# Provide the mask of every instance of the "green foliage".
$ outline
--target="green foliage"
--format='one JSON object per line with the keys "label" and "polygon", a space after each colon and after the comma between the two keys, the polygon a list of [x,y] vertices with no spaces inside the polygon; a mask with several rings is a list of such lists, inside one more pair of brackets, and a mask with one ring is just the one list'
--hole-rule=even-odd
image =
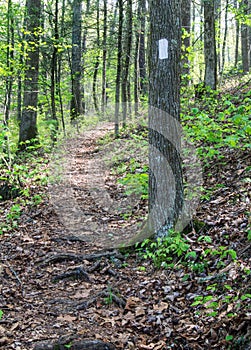
{"label": "green foliage", "polygon": [[141,243],[136,245],[136,248],[140,257],[142,257],[145,259],[151,259],[156,267],[161,267],[166,268],[173,267],[177,259],[177,257],[180,261],[183,260],[190,255],[186,255],[190,247],[188,243],[185,238],[183,238],[181,234],[173,231],[170,231],[169,235],[163,239],[159,238],[155,241],[151,241],[150,239],[147,239]]}
{"label": "green foliage", "polygon": [[[198,144],[198,153],[202,160],[207,164],[207,161],[215,157],[220,158],[222,157],[221,148],[227,147],[247,149],[251,148],[251,139],[250,100],[250,92],[248,92],[241,103],[232,96],[224,96],[223,98],[218,100],[213,97],[207,97],[207,101],[203,100],[203,105],[201,108],[197,107],[193,107],[190,111],[185,112],[182,116],[182,121],[185,133],[190,140]],[[208,109],[208,103],[210,107],[206,112],[205,105]]]}
{"label": "green foliage", "polygon": [[0,321],[3,316],[3,312],[0,308]]}
{"label": "green foliage", "polygon": [[131,174],[129,173],[121,179],[118,180],[118,182],[126,187],[125,194],[129,195],[133,194],[140,195],[142,199],[147,199],[148,197],[148,174],[146,173],[139,173]]}

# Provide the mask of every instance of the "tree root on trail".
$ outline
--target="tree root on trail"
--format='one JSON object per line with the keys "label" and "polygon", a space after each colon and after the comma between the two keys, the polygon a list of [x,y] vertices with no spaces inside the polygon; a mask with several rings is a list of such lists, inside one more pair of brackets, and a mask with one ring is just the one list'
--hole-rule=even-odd
{"label": "tree root on trail", "polygon": [[83,266],[79,266],[75,268],[67,271],[66,272],[56,276],[52,279],[53,284],[54,283],[60,280],[67,279],[72,279],[83,280],[90,283],[92,282],[88,274],[84,269]]}
{"label": "tree root on trail", "polygon": [[83,310],[87,309],[91,305],[97,301],[97,299],[102,298],[107,301],[106,302],[106,303],[110,303],[114,302],[115,303],[121,308],[125,308],[126,304],[126,302],[123,297],[119,297],[116,295],[120,293],[119,292],[110,288],[108,288],[98,293],[93,297],[85,301],[80,302],[75,304],[75,308],[78,310]]}
{"label": "tree root on trail", "polygon": [[122,255],[117,251],[113,251],[109,252],[105,251],[106,252],[102,252],[96,253],[83,255],[79,254],[67,253],[55,254],[48,257],[38,262],[41,266],[45,266],[54,263],[65,261],[73,261],[80,262],[84,260],[92,261],[95,260],[99,259],[103,257],[115,257],[120,259],[124,259]]}
{"label": "tree root on trail", "polygon": [[66,350],[64,349],[69,348],[72,350],[116,350],[116,349],[113,344],[112,344],[98,340],[85,339],[81,340],[76,340],[76,337],[72,336],[67,336],[69,337],[65,337],[53,342],[49,341],[44,341],[39,343],[35,345],[34,350]]}

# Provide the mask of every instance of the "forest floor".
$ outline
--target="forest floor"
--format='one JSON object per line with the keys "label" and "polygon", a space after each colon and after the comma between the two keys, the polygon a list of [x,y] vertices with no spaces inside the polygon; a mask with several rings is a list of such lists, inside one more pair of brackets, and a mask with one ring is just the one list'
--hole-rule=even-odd
{"label": "forest floor", "polygon": [[[185,233],[192,250],[200,254],[207,249],[214,251],[206,268],[200,272],[186,268],[156,269],[150,260],[143,260],[132,250],[125,253],[113,248],[133,237],[147,211],[145,201],[133,198],[133,219],[128,220],[126,213],[129,203],[117,181],[117,175],[111,171],[104,160],[104,151],[96,141],[113,128],[111,124],[102,124],[67,142],[67,150],[63,147],[53,161],[54,172],[58,172],[58,181],[54,179],[45,194],[45,189],[34,185],[32,192],[44,193],[44,199],[40,204],[23,208],[18,227],[0,237],[1,246],[0,259],[0,308],[4,313],[0,323],[0,348],[20,350],[37,349],[141,349],[149,350],[172,349],[251,349],[251,315],[250,310],[251,278],[251,242],[247,239],[251,194],[250,171],[250,153],[237,150],[224,150],[225,163],[212,161],[208,169],[212,176],[204,175],[206,188],[217,188],[210,197],[201,201],[195,219],[206,224],[201,228],[195,226]],[[219,266],[220,255],[224,255],[225,247],[237,254],[237,259],[231,258],[231,254],[225,254],[223,266]],[[11,200],[0,203],[3,215],[11,207]],[[197,242],[199,236],[211,237],[210,241]],[[197,296],[204,300],[196,306],[191,306]],[[87,343],[86,338],[97,341]]]}

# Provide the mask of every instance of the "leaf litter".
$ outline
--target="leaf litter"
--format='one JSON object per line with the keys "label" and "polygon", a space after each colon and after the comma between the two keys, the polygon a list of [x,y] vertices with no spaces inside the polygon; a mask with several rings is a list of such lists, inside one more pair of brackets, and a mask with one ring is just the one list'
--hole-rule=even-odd
{"label": "leaf litter", "polygon": [[[0,308],[5,312],[0,322],[0,347],[4,349],[26,350],[31,349],[51,349],[57,345],[85,349],[81,341],[85,340],[86,349],[101,349],[110,346],[119,349],[243,349],[251,349],[251,322],[250,299],[242,297],[251,294],[250,281],[251,245],[247,238],[247,231],[250,224],[250,172],[245,171],[251,165],[248,152],[223,150],[227,163],[212,161],[205,174],[205,186],[211,188],[221,184],[212,194],[210,198],[201,202],[194,220],[205,223],[203,227],[192,226],[185,234],[193,249],[200,257],[207,249],[216,250],[223,245],[236,252],[238,259],[231,259],[226,253],[225,266],[219,266],[219,254],[211,255],[206,269],[201,272],[188,270],[185,266],[174,269],[156,269],[150,260],[142,261],[134,251],[127,256],[114,249],[101,249],[99,242],[101,224],[103,232],[113,235],[116,230],[122,236],[127,229],[135,230],[135,222],[146,213],[146,202],[138,200],[131,223],[116,212],[107,209],[94,200],[82,175],[88,160],[93,159],[97,162],[100,152],[96,140],[107,132],[107,126],[97,132],[89,132],[72,145],[71,156],[75,154],[73,161],[74,167],[69,168],[74,195],[85,216],[85,227],[89,227],[90,240],[86,240],[79,230],[70,230],[64,224],[47,196],[38,206],[23,211],[18,227],[1,236],[0,285]],[[124,199],[115,174],[101,173],[106,194],[118,207]],[[1,207],[3,213],[8,210],[9,202],[2,202]],[[197,240],[202,234],[212,238],[207,242]],[[227,288],[228,292],[227,302],[222,298]],[[200,303],[201,298],[206,302]]]}

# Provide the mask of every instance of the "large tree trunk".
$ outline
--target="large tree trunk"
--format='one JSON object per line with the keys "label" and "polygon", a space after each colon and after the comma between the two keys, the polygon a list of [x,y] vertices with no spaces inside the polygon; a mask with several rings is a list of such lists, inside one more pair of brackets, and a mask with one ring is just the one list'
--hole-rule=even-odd
{"label": "large tree trunk", "polygon": [[204,0],[204,45],[205,67],[205,75],[204,79],[205,85],[209,87],[214,90],[216,89],[217,79],[217,58],[216,51],[215,28],[215,9],[214,0]]}
{"label": "large tree trunk", "polygon": [[82,112],[81,84],[81,26],[82,4],[82,0],[73,0],[73,7],[72,30],[72,70],[71,74],[72,84],[72,94],[70,110],[71,114],[71,121],[75,120]]}
{"label": "large tree trunk", "polygon": [[38,93],[38,84],[39,62],[39,34],[41,7],[41,0],[26,0],[26,16],[25,20],[27,33],[25,39],[28,44],[28,50],[26,54],[26,66],[24,86],[24,91],[23,108],[21,118],[19,136],[19,145],[20,149],[26,149],[25,142],[29,140],[33,140],[37,138],[37,115]]}
{"label": "large tree trunk", "polygon": [[174,228],[182,209],[183,201],[183,185],[180,152],[180,125],[179,121],[180,117],[180,61],[181,41],[180,0],[169,2],[163,0],[159,0],[157,4],[155,0],[151,0],[149,4],[150,22],[149,82],[149,141],[150,145],[149,154],[150,178],[149,183],[149,213],[148,231],[161,236],[167,235],[170,229]]}

